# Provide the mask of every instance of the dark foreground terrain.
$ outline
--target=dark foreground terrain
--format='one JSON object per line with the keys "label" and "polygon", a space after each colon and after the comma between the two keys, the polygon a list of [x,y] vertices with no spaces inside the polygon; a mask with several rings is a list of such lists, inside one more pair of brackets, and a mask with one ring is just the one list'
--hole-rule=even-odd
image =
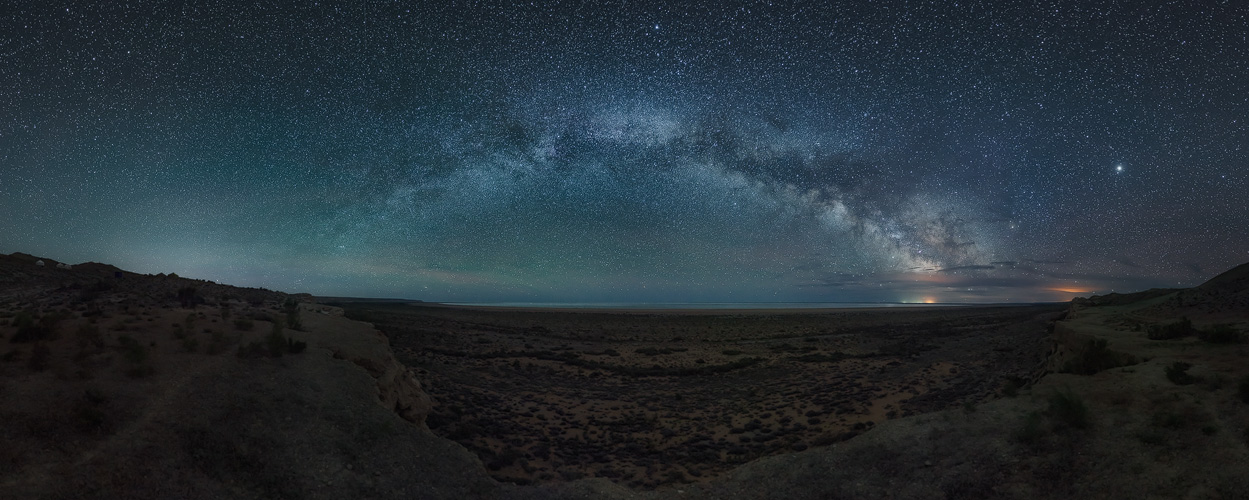
{"label": "dark foreground terrain", "polygon": [[525,310],[386,303],[348,303],[347,316],[371,321],[389,336],[401,362],[418,369],[422,382],[436,403],[427,423],[436,434],[457,441],[478,455],[496,479],[518,483],[564,481],[594,476],[642,489],[709,479],[756,458],[842,442],[886,420],[951,408],[971,407],[1022,385],[1044,367],[1049,324],[1068,306],[905,308],[866,310],[788,310],[627,312]]}
{"label": "dark foreground terrain", "polygon": [[307,296],[233,287],[168,275],[138,275],[97,263],[62,267],[53,261],[15,253],[0,259],[0,499],[198,499],[243,498],[565,499],[890,498],[898,499],[1249,498],[1249,264],[1235,268],[1198,287],[1076,299],[1062,311],[1041,308],[796,312],[720,312],[709,314],[488,311],[391,304],[358,308],[349,315],[378,322],[395,338]]}

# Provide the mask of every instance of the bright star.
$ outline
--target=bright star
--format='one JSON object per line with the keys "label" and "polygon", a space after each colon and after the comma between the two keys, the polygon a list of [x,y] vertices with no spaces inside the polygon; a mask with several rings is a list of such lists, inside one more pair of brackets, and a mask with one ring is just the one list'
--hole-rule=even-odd
{"label": "bright star", "polygon": [[1119,164],[1121,165],[1116,165],[1115,169],[1116,173],[1120,173],[1123,172],[1124,168],[1123,165]]}

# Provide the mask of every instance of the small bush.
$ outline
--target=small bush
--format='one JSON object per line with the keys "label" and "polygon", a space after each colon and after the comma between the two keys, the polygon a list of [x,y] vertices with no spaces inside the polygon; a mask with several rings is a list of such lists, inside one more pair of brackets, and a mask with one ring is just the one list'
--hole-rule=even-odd
{"label": "small bush", "polygon": [[298,331],[304,331],[304,330],[298,309],[287,312],[285,320],[285,323],[290,329]]}
{"label": "small bush", "polygon": [[[197,288],[190,286],[180,288],[177,292],[177,297],[182,307],[187,308],[193,308],[198,304],[204,303],[204,299],[199,294]],[[171,276],[177,276],[171,273]]]}
{"label": "small bush", "polygon": [[81,350],[94,349],[102,349],[104,346],[104,341],[97,325],[87,324],[80,326],[75,335],[78,345]]}
{"label": "small bush", "polygon": [[77,409],[75,413],[78,418],[76,425],[80,430],[95,434],[107,434],[112,432],[113,423],[109,412],[105,411],[108,397],[96,389],[89,388],[84,391],[84,397],[75,404]]}
{"label": "small bush", "polygon": [[1049,398],[1048,413],[1052,419],[1069,427],[1080,429],[1088,427],[1089,423],[1089,410],[1083,399],[1069,390],[1057,391]]}
{"label": "small bush", "polygon": [[722,351],[722,354],[728,356],[734,356],[743,354],[743,351],[735,349],[727,349]]}
{"label": "small bush", "polygon": [[286,353],[288,347],[287,338],[278,331],[276,331],[269,334],[266,338],[267,353],[271,357],[279,357]]}
{"label": "small bush", "polygon": [[1184,416],[1173,412],[1166,411],[1153,414],[1150,420],[1154,426],[1175,430],[1184,428],[1187,424],[1187,420]]}
{"label": "small bush", "polygon": [[53,339],[55,326],[60,320],[58,315],[50,314],[41,317],[29,311],[23,311],[18,313],[12,321],[13,325],[17,327],[17,331],[9,340],[13,343],[26,343]]}
{"label": "small bush", "polygon": [[1190,336],[1196,333],[1191,322],[1186,316],[1179,321],[1165,325],[1151,325],[1148,330],[1147,337],[1153,340],[1167,340],[1180,338]]}
{"label": "small bush", "polygon": [[118,339],[123,349],[125,359],[129,362],[135,364],[146,362],[148,354],[146,347],[133,338],[127,335],[121,335]]}
{"label": "small bush", "polygon": [[238,319],[234,320],[234,325],[237,330],[244,331],[250,331],[254,329],[254,323],[251,319],[243,318]]}
{"label": "small bush", "polygon": [[265,345],[256,341],[254,341],[246,345],[240,345],[237,352],[238,357],[243,358],[257,358],[267,356],[268,350]]}
{"label": "small bush", "polygon": [[287,299],[283,304],[283,308],[286,314],[286,323],[289,328],[298,331],[303,331],[303,327],[300,318],[299,302],[292,297]]}
{"label": "small bush", "polygon": [[32,326],[35,324],[37,317],[32,311],[25,310],[17,313],[11,322],[11,325],[20,328]]}
{"label": "small bush", "polygon": [[39,342],[34,347],[30,358],[28,361],[28,366],[32,371],[39,372],[46,370],[50,367],[51,350],[47,344],[43,342]]}
{"label": "small bush", "polygon": [[271,332],[266,338],[266,343],[268,350],[269,356],[274,357],[279,357],[287,351],[287,338],[283,335],[284,323],[282,319],[275,316],[272,320],[272,327]]}
{"label": "small bush", "polygon": [[345,308],[343,314],[345,318],[356,321],[368,322],[372,322],[372,318],[367,311],[359,309],[349,309]]}
{"label": "small bush", "polygon": [[1144,430],[1136,433],[1136,436],[1142,443],[1152,445],[1159,446],[1165,444],[1165,438],[1161,433],[1151,430]]}
{"label": "small bush", "polygon": [[1023,380],[1018,377],[1009,377],[1005,382],[1003,386],[1003,393],[1006,397],[1013,398],[1018,395],[1018,391],[1023,385]]}
{"label": "small bush", "polygon": [[1175,361],[1172,365],[1165,367],[1165,372],[1168,379],[1178,385],[1190,385],[1198,380],[1194,377],[1186,372],[1193,366],[1186,362]]}
{"label": "small bush", "polygon": [[1133,356],[1108,349],[1106,339],[1090,339],[1085,345],[1083,350],[1064,365],[1064,371],[1081,375],[1091,375],[1107,369],[1134,364],[1138,361]]}
{"label": "small bush", "polygon": [[1014,433],[1015,440],[1028,445],[1034,445],[1038,443],[1045,434],[1042,419],[1040,414],[1036,412],[1031,412],[1025,418],[1022,427]]}
{"label": "small bush", "polygon": [[294,354],[303,352],[307,348],[307,343],[303,341],[296,341],[292,338],[287,338],[287,352]]}
{"label": "small bush", "polygon": [[192,337],[188,337],[182,341],[182,345],[183,349],[187,352],[192,353],[197,351],[199,346],[198,340]]}
{"label": "small bush", "polygon": [[1240,380],[1238,384],[1237,391],[1238,395],[1242,402],[1249,404],[1249,375]]}
{"label": "small bush", "polygon": [[1219,324],[1198,331],[1197,335],[1200,340],[1212,343],[1221,344],[1246,343],[1246,335],[1227,324]]}
{"label": "small bush", "polygon": [[155,370],[151,363],[148,348],[138,341],[126,335],[122,335],[118,339],[122,346],[124,357],[129,365],[125,371],[126,375],[136,378],[146,377],[154,373]]}

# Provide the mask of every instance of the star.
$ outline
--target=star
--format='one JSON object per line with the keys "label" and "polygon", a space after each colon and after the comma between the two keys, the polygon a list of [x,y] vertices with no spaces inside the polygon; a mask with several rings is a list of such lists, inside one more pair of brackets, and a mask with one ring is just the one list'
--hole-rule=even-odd
{"label": "star", "polygon": [[1242,144],[1249,133],[1243,77],[1249,70],[1241,6],[1212,3],[1200,9],[1163,9],[1144,20],[1139,9],[1089,7],[1077,0],[1008,5],[990,0],[951,3],[763,2],[744,7],[710,0],[695,0],[677,10],[634,2],[443,7],[437,2],[336,13],[319,7],[280,9],[268,2],[236,8],[148,9],[135,3],[98,2],[0,17],[0,68],[6,99],[0,130],[0,253],[24,252],[69,262],[100,261],[138,272],[169,273],[292,292],[455,301],[899,301],[931,296],[936,302],[1069,300],[1067,279],[1088,278],[1087,292],[1199,284],[1213,271],[1242,263],[1249,238],[1242,194],[1249,191]]}

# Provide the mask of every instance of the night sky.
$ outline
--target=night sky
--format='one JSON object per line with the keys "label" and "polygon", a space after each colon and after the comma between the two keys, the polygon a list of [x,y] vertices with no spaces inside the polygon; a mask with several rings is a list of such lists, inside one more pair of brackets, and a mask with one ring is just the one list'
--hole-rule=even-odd
{"label": "night sky", "polygon": [[26,252],[72,263],[98,260],[138,272],[165,273],[293,292],[475,302],[1046,301],[1099,292],[1195,285],[1249,258],[1249,5],[1238,1],[1124,2],[877,2],[862,6],[830,6],[823,2],[571,2],[516,6],[490,2],[353,2],[321,4],[109,1],[96,6],[5,1],[0,9],[0,252]]}

